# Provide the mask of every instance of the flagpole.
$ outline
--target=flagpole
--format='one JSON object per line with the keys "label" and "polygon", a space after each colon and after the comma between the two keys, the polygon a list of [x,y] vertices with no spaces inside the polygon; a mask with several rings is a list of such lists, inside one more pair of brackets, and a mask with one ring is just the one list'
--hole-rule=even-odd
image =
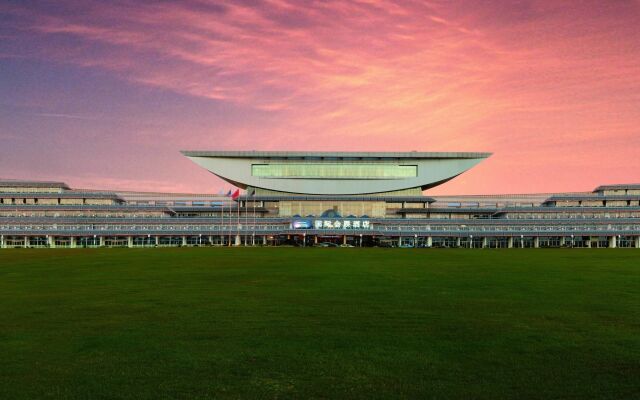
{"label": "flagpole", "polygon": [[255,187],[252,194],[253,198],[253,221],[252,240],[252,246],[255,246],[255,242],[256,224],[256,208],[255,191]]}
{"label": "flagpole", "polygon": [[[222,202],[221,215],[221,220],[220,227],[222,246],[224,246],[224,238],[225,236],[223,231],[224,223],[224,198]],[[223,193],[224,195],[224,192]]]}
{"label": "flagpole", "polygon": [[246,199],[245,200],[245,229],[244,242],[244,246],[247,246],[247,243],[248,233],[246,229],[246,228],[248,224],[248,214],[247,210],[248,194],[248,190],[245,194]]}
{"label": "flagpole", "polygon": [[[232,223],[231,218],[232,218],[232,214],[231,203],[229,208],[230,210],[229,224],[231,229],[231,227]],[[228,245],[230,248],[231,244],[231,230],[230,228],[229,231],[229,240]],[[226,197],[229,197],[229,195],[231,192],[231,190],[230,189]]]}
{"label": "flagpole", "polygon": [[240,238],[240,202],[238,198],[236,198],[237,206],[237,235],[236,237]]}

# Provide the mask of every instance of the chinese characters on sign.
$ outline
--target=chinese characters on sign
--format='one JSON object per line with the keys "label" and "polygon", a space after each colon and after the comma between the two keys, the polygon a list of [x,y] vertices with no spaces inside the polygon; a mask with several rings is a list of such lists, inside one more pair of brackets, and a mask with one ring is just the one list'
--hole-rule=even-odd
{"label": "chinese characters on sign", "polygon": [[372,228],[370,221],[366,220],[360,221],[362,220],[314,220],[314,229],[342,229],[367,230]]}

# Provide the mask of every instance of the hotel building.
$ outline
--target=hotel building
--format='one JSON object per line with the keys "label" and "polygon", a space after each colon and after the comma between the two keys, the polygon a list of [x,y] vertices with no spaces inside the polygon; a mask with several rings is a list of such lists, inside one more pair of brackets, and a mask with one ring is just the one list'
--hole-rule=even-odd
{"label": "hotel building", "polygon": [[538,248],[545,247],[602,248],[640,248],[640,184],[602,185],[591,192],[469,196],[427,196],[422,192],[456,177],[491,155],[487,153],[435,153],[295,152],[183,151],[185,156],[243,192],[234,199],[224,195],[103,191],[72,189],[64,183],[11,180],[0,180],[0,248],[33,247],[109,247],[294,245],[303,246],[323,245],[454,248]]}

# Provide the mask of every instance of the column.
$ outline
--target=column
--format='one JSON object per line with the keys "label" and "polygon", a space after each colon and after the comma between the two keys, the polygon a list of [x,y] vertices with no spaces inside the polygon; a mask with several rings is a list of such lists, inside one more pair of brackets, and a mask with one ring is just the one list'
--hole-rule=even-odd
{"label": "column", "polygon": [[589,237],[587,242],[587,246],[585,247],[590,248],[591,248],[591,242],[592,238],[590,237]]}
{"label": "column", "polygon": [[70,248],[76,248],[77,244],[76,241],[76,237],[72,236],[71,238],[70,236]]}
{"label": "column", "polygon": [[640,248],[640,236],[636,236],[638,237],[635,237],[635,248]]}
{"label": "column", "polygon": [[50,236],[47,237],[48,246],[51,248],[55,248],[56,247],[55,242],[55,237],[54,237],[50,235]]}
{"label": "column", "polygon": [[316,234],[314,237],[314,244],[317,245],[318,243],[318,237]]}
{"label": "column", "polygon": [[484,237],[482,241],[482,248],[487,248],[488,246],[488,238],[486,237]]}
{"label": "column", "polygon": [[99,239],[99,245],[100,247],[104,247],[105,245],[105,238],[102,236],[100,236]]}
{"label": "column", "polygon": [[462,238],[458,237],[456,239],[456,246],[458,249],[461,245],[461,239]]}
{"label": "column", "polygon": [[187,240],[186,236],[182,236],[182,246],[186,246],[187,244]]}
{"label": "column", "polygon": [[346,244],[347,242],[347,236],[345,235],[343,235],[343,244]]}
{"label": "column", "polygon": [[539,237],[537,236],[535,237],[534,238],[534,248],[539,248]]}
{"label": "column", "polygon": [[560,239],[560,247],[564,247],[565,245],[565,238],[563,235]]}
{"label": "column", "polygon": [[241,239],[240,234],[237,234],[235,237],[235,244],[233,245],[237,246],[240,246],[241,242]]}
{"label": "column", "polygon": [[506,247],[510,248],[513,248],[513,237],[511,236],[509,237],[508,238],[508,246]]}
{"label": "column", "polygon": [[263,238],[263,242],[262,242],[265,247],[267,244],[267,236],[265,235],[261,238]]}
{"label": "column", "polygon": [[430,248],[431,246],[432,248],[432,238],[433,237],[429,236],[425,239],[427,240],[426,246]]}
{"label": "column", "polygon": [[614,235],[609,238],[609,248],[616,248],[617,246],[617,236]]}
{"label": "column", "polygon": [[26,249],[29,245],[29,239],[26,235],[24,238],[24,246]]}
{"label": "column", "polygon": [[0,235],[0,248],[6,248],[5,242],[4,240],[4,236],[2,235]]}
{"label": "column", "polygon": [[127,239],[127,246],[128,248],[132,248],[133,246],[133,238],[132,236],[128,236]]}

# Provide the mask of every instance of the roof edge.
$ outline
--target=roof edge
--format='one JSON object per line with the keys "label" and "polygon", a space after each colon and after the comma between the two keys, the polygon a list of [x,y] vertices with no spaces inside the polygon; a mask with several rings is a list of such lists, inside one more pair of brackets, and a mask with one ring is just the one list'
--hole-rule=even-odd
{"label": "roof edge", "polygon": [[191,150],[180,150],[181,154],[188,157],[209,157],[232,158],[304,158],[330,157],[331,158],[337,157],[352,158],[386,158],[393,159],[404,158],[409,159],[430,158],[435,159],[442,158],[485,159],[492,155],[492,153],[486,152],[419,152],[415,151],[407,152],[344,152],[340,151],[332,152],[288,151],[213,151]]}

